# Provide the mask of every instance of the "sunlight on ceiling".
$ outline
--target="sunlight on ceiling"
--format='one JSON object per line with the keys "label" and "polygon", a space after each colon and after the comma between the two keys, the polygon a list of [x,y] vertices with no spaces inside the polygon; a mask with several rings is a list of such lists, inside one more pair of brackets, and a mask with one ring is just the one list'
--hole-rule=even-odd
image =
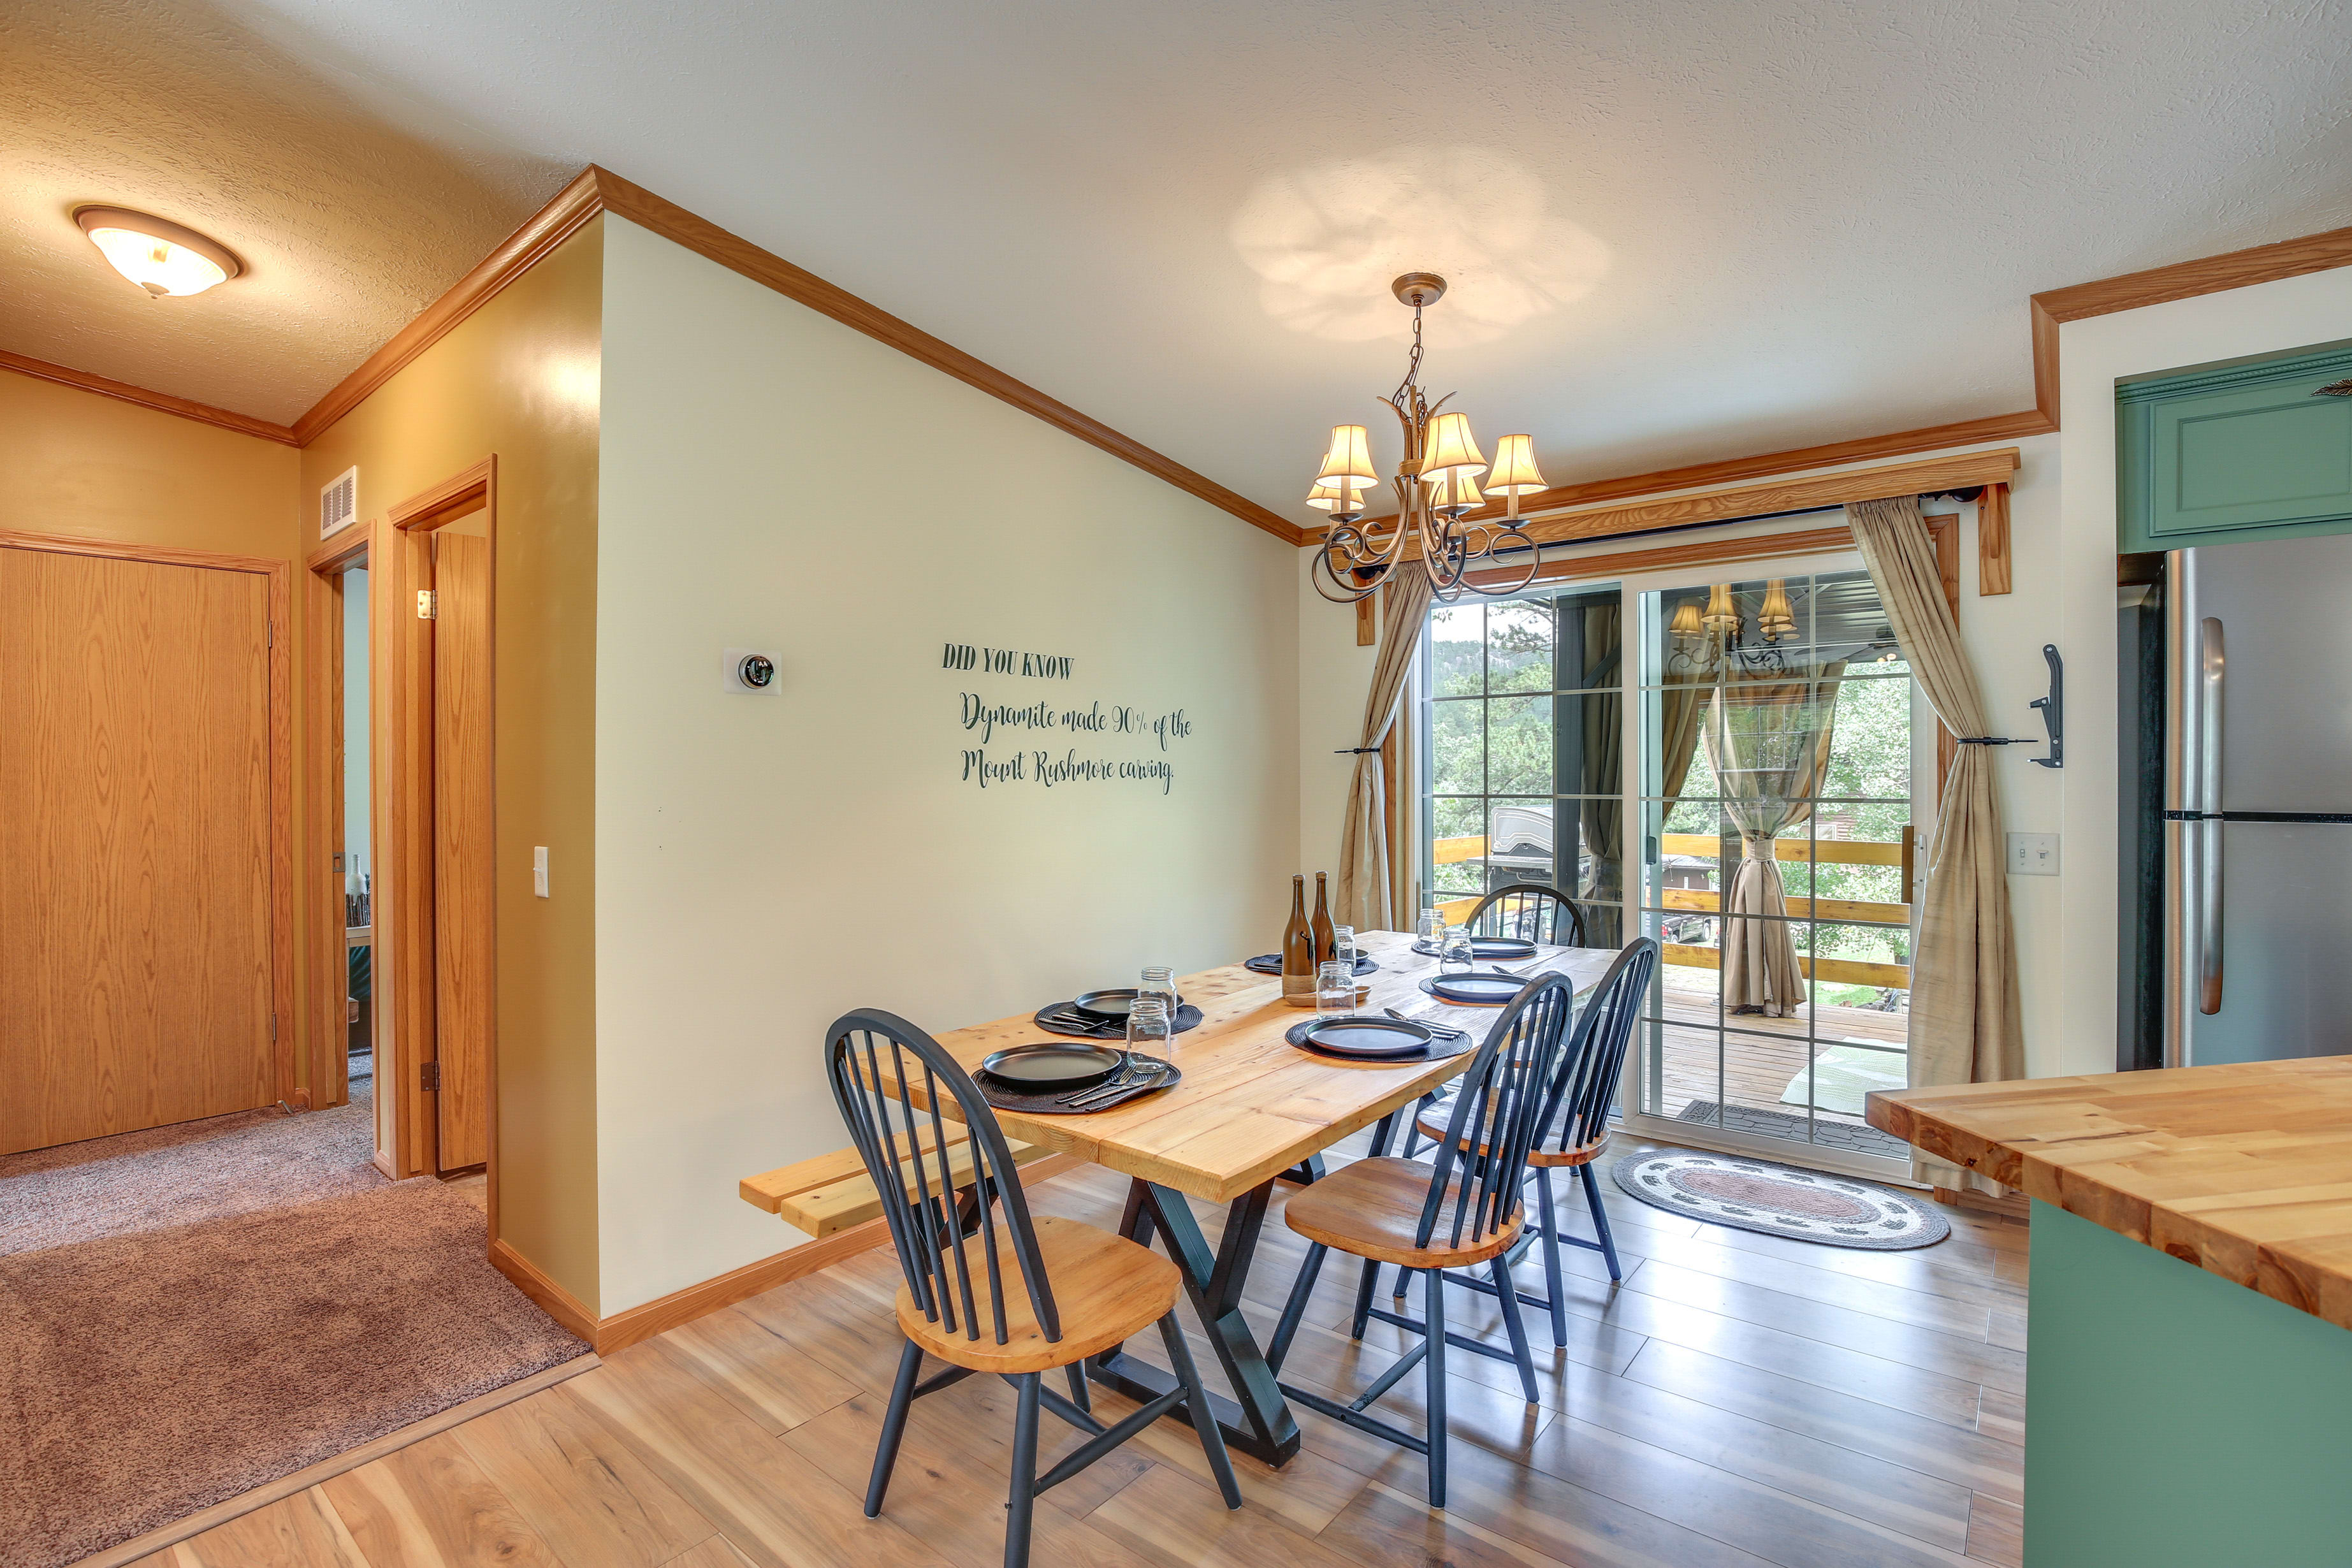
{"label": "sunlight on ceiling", "polygon": [[1447,342],[1483,342],[1590,293],[1610,268],[1611,248],[1572,220],[1548,212],[1549,197],[1542,180],[1511,155],[1488,147],[1406,147],[1272,175],[1254,188],[1228,231],[1241,257],[1260,275],[1260,302],[1269,316],[1292,330],[1328,340],[1352,342],[1399,335],[1407,319],[1389,289],[1392,278],[1412,268],[1439,271],[1451,286],[1440,306]]}

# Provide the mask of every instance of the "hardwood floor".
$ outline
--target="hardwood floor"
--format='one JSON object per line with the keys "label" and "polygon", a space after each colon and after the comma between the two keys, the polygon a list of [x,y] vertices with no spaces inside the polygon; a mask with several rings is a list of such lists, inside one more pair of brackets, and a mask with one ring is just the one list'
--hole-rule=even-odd
{"label": "hardwood floor", "polygon": [[[1190,1429],[1167,1420],[1042,1500],[1033,1561],[1110,1568],[1880,1568],[2019,1563],[2022,1458],[2025,1225],[1956,1209],[1948,1243],[1903,1254],[1846,1251],[1706,1226],[1639,1205],[1603,1185],[1627,1279],[1612,1291],[1597,1255],[1569,1250],[1570,1346],[1556,1352],[1534,1317],[1540,1402],[1527,1405],[1509,1366],[1466,1354],[1452,1357],[1450,1510],[1426,1509],[1420,1458],[1302,1409],[1303,1452],[1278,1472],[1235,1454],[1246,1506],[1225,1511]],[[883,1518],[865,1520],[860,1499],[900,1343],[890,1310],[896,1262],[884,1247],[613,1356],[603,1366],[143,1560],[137,1568],[464,1568],[496,1563],[589,1568],[981,1567],[1000,1562],[1013,1398],[1001,1381],[973,1377],[917,1405]],[[1356,1270],[1328,1266],[1284,1377],[1344,1399],[1388,1363],[1407,1336],[1376,1322],[1360,1346],[1345,1335]],[[1268,1221],[1244,1308],[1268,1331],[1304,1249],[1276,1212]],[[1125,1182],[1090,1166],[1034,1189],[1039,1209],[1115,1226]],[[1490,1300],[1450,1292],[1456,1330],[1505,1342]],[[1381,1413],[1410,1428],[1422,1422],[1417,1375],[1382,1400]],[[1097,1413],[1114,1420],[1132,1406],[1098,1389]],[[1052,1422],[1040,1448],[1067,1448],[1077,1436]],[[1158,1361],[1156,1338],[1129,1348]]]}

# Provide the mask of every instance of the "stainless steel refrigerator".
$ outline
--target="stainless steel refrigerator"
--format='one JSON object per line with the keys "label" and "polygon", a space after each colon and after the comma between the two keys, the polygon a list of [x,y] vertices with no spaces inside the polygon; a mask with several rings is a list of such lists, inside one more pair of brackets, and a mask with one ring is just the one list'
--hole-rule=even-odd
{"label": "stainless steel refrigerator", "polygon": [[[2137,837],[2147,856],[2161,855],[2159,1053],[2162,1066],[2203,1065],[2352,1053],[2352,533],[2194,548],[2168,554],[2162,592],[2164,700],[2160,736],[2142,752],[2161,750],[2161,826]],[[2137,878],[2143,898],[2157,877]]]}

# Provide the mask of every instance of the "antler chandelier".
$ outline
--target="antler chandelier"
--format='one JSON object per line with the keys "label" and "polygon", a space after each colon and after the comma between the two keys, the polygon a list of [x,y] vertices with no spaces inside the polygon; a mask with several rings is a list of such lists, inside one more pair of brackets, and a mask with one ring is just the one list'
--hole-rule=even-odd
{"label": "antler chandelier", "polygon": [[[1370,488],[1378,482],[1364,426],[1339,425],[1307,503],[1331,516],[1312,574],[1318,592],[1332,602],[1353,603],[1375,592],[1408,556],[1408,539],[1436,597],[1451,602],[1466,590],[1493,597],[1517,593],[1533,580],[1538,566],[1538,544],[1518,525],[1519,497],[1546,489],[1527,434],[1502,437],[1491,470],[1476,444],[1465,413],[1441,412],[1452,393],[1430,404],[1421,384],[1423,309],[1443,297],[1447,282],[1433,272],[1411,272],[1393,279],[1392,292],[1413,310],[1412,342],[1404,380],[1385,400],[1399,418],[1405,450],[1391,481],[1399,500],[1398,513],[1360,525]],[[1522,558],[1525,569],[1513,580],[1480,584],[1470,575],[1474,568],[1498,569],[1506,553]],[[1507,498],[1504,519],[1465,524],[1466,516],[1486,502],[1477,479],[1486,475],[1485,493]]]}

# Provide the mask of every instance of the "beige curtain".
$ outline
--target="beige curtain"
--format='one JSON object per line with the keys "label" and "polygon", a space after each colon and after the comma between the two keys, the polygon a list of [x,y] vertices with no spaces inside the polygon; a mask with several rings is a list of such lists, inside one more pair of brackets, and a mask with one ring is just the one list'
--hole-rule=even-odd
{"label": "beige curtain", "polygon": [[1811,649],[1787,649],[1777,669],[1736,674],[1717,688],[1715,720],[1705,726],[1705,742],[1718,780],[1727,817],[1741,835],[1743,852],[1724,895],[1725,915],[1722,924],[1723,998],[1726,1008],[1779,1017],[1798,1016],[1806,996],[1775,847],[1777,837],[1805,823],[1829,759],[1843,658],[1819,662]]}
{"label": "beige curtain", "polygon": [[1381,590],[1382,626],[1344,816],[1333,919],[1362,931],[1396,930],[1412,924],[1412,917],[1397,910],[1392,902],[1386,781],[1379,751],[1398,718],[1402,697],[1433,595],[1425,574],[1417,568],[1395,572]]}
{"label": "beige curtain", "polygon": [[[1910,1080],[1914,1087],[2006,1080],[2024,1077],[2021,1019],[1999,811],[1988,747],[1961,745],[1941,792],[1932,857],[1919,900],[1908,1027]],[[1845,513],[1902,649],[1937,718],[1956,736],[1989,733],[1981,699],[1948,602],[1916,496],[1848,504]],[[1939,1160],[1914,1156],[1914,1178],[1944,1186],[1991,1185]]]}

